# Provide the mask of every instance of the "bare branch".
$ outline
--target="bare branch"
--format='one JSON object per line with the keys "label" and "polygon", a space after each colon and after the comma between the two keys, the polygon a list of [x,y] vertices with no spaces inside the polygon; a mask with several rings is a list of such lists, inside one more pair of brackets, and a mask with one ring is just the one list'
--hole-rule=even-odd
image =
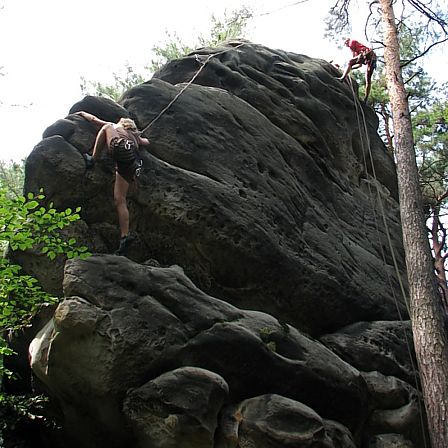
{"label": "bare branch", "polygon": [[441,203],[444,199],[448,197],[448,191],[444,191],[446,192],[444,193],[437,198],[438,202]]}
{"label": "bare branch", "polygon": [[328,24],[329,28],[335,30],[336,33],[342,32],[344,29],[348,29],[350,26],[349,16],[349,12],[350,0],[336,0],[336,3],[330,8],[329,15],[331,18],[328,19]]}
{"label": "bare branch", "polygon": [[420,0],[407,0],[414,8],[431,21],[435,22],[441,27],[445,34],[448,34],[448,23],[439,16],[428,6]]}
{"label": "bare branch", "polygon": [[448,37],[444,39],[436,42],[432,44],[428,47],[421,53],[415,57],[409,60],[403,62],[400,66],[403,68],[410,64],[416,60],[426,55],[431,49],[437,45],[442,44],[448,41]]}
{"label": "bare branch", "polygon": [[[370,20],[374,18],[375,14],[373,10],[374,5],[378,5],[379,4],[378,0],[373,0],[369,5],[369,13],[365,22],[364,30],[364,34],[367,40],[368,41],[372,41],[371,40],[368,35],[368,28]],[[374,23],[374,28],[377,29],[380,23],[380,19],[377,19]]]}

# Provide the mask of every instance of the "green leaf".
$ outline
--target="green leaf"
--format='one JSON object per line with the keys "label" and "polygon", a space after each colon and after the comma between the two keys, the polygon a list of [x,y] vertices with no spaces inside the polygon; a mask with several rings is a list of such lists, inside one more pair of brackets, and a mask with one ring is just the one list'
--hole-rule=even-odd
{"label": "green leaf", "polygon": [[28,210],[32,210],[39,206],[39,203],[37,201],[33,200],[34,201],[27,202],[25,205]]}

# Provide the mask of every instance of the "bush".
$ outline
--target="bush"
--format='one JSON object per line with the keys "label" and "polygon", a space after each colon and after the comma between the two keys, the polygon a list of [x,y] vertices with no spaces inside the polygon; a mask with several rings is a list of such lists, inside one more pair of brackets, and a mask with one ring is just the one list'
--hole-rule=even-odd
{"label": "bush", "polygon": [[[48,207],[42,205],[45,197],[42,191],[37,195],[30,193],[26,196],[19,196],[11,197],[5,189],[0,189],[0,341],[0,382],[5,375],[10,376],[14,374],[4,367],[4,357],[14,354],[7,342],[7,335],[30,325],[31,318],[42,304],[58,302],[57,298],[45,292],[34,277],[24,274],[21,266],[10,262],[6,256],[7,250],[14,251],[37,250],[53,261],[58,255],[64,255],[69,258],[78,257],[85,258],[90,255],[86,246],[78,246],[74,238],[65,239],[60,231],[79,219],[81,208],[58,211],[50,203]],[[42,399],[38,397],[12,397],[0,391],[0,415],[2,410],[9,409],[8,414],[15,414],[17,421],[37,416],[31,409],[37,403],[41,403]],[[3,429],[0,424],[0,440]]]}

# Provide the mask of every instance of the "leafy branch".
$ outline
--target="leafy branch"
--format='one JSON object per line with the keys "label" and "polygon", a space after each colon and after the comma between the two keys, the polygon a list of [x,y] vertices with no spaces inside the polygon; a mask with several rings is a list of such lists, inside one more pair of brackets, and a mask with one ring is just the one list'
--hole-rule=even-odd
{"label": "leafy branch", "polygon": [[[90,254],[86,246],[78,246],[74,238],[65,240],[60,231],[80,219],[81,208],[72,209],[68,208],[63,211],[56,211],[51,203],[48,209],[41,205],[45,195],[41,192],[37,195],[30,193],[26,196],[8,197],[7,191],[4,189],[0,191],[0,245],[3,249],[3,254],[0,260],[0,334],[4,335],[15,331],[28,325],[32,317],[42,303],[53,303],[58,300],[44,291],[34,277],[24,274],[21,266],[10,262],[5,256],[7,246],[12,251],[24,251],[32,249],[37,250],[53,261],[58,255],[64,255],[70,258],[76,257],[87,258]],[[4,337],[0,335],[0,359],[12,353]],[[9,374],[0,361],[0,375]]]}

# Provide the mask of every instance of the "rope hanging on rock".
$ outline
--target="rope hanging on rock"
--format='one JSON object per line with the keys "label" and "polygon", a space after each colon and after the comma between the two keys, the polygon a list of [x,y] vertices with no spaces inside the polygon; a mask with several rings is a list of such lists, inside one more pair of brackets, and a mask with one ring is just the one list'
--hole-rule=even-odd
{"label": "rope hanging on rock", "polygon": [[[348,81],[354,100],[357,118],[359,133],[361,137],[361,143],[364,161],[364,167],[367,172],[367,162],[365,158],[366,150],[365,152],[364,141],[366,141],[371,164],[372,174],[376,184],[377,197],[388,243],[397,279],[403,299],[410,316],[410,311],[408,301],[400,274],[396,257],[391,238],[390,232],[382,199],[377,185],[378,181],[374,164],[373,159],[364,111],[363,111],[353,87],[352,80],[349,76]],[[418,373],[412,355],[412,350],[410,342],[405,332],[405,338],[411,365],[416,384],[416,388],[419,389],[418,384]],[[424,437],[423,442],[425,448],[428,446],[424,430],[423,409],[419,399],[418,404],[420,412],[420,423],[422,428]],[[400,311],[397,298],[391,285],[392,293],[400,320],[402,323],[404,320]],[[385,256],[380,240],[379,243],[384,264],[386,264]],[[372,207],[378,234],[379,233],[375,208]],[[363,125],[361,127],[361,122],[359,117],[360,113],[362,117]],[[387,276],[390,283],[390,277],[388,273]],[[364,133],[365,140],[362,138]]]}
{"label": "rope hanging on rock", "polygon": [[161,112],[144,128],[140,132],[141,135],[145,133],[163,114],[167,112],[178,99],[185,91],[195,80],[205,67],[207,63],[211,60],[211,58],[227,52],[233,50],[237,49],[244,45],[248,45],[245,43],[241,43],[234,47],[215,53],[211,54],[203,61],[200,60],[199,55],[195,55],[196,60],[200,63],[200,66],[191,79],[187,83],[175,96]]}

